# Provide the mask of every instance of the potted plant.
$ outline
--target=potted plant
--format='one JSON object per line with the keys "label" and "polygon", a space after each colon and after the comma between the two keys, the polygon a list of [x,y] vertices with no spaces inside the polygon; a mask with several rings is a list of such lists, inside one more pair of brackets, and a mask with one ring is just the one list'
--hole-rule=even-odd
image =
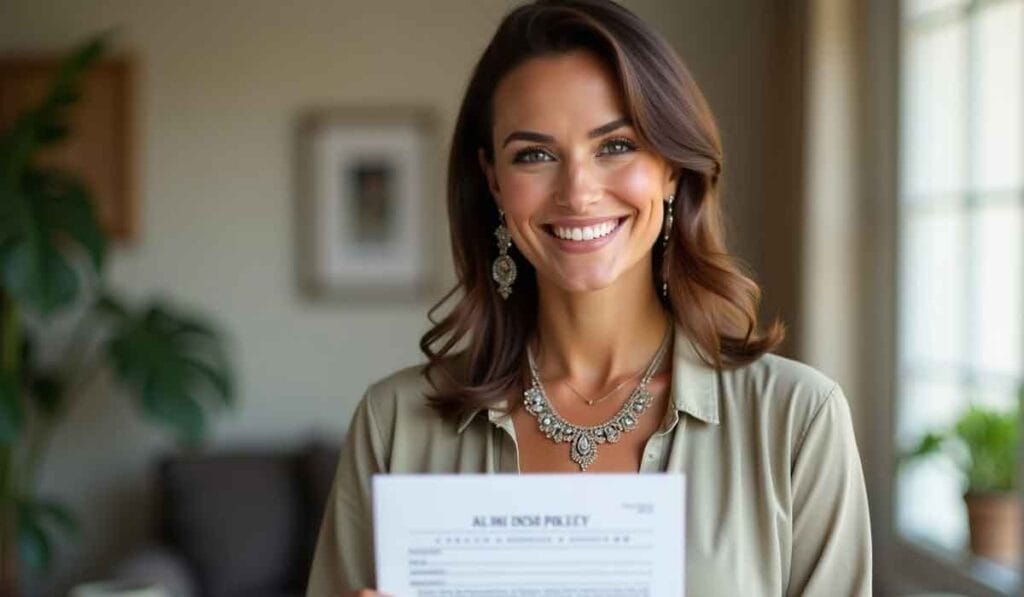
{"label": "potted plant", "polygon": [[975,554],[1013,567],[1019,562],[1021,526],[1021,506],[1017,490],[1019,408],[1002,411],[972,405],[950,429],[928,432],[907,456],[910,461],[942,452],[951,458],[962,474],[970,537],[970,549]]}
{"label": "potted plant", "polygon": [[[36,479],[47,447],[63,415],[103,366],[109,364],[144,417],[170,429],[187,446],[197,446],[203,439],[211,413],[233,403],[234,384],[221,333],[209,322],[157,298],[138,308],[125,304],[103,283],[107,238],[96,218],[89,190],[74,174],[45,165],[39,155],[68,135],[67,112],[78,98],[81,76],[106,51],[106,33],[80,46],[63,61],[43,102],[21,114],[8,129],[0,131],[0,597],[18,595],[21,566],[42,572],[50,566],[53,542],[58,533],[73,534],[76,528],[75,515],[60,502],[37,494]],[[73,310],[79,314],[63,359],[43,369],[38,358],[41,331],[52,315]]]}

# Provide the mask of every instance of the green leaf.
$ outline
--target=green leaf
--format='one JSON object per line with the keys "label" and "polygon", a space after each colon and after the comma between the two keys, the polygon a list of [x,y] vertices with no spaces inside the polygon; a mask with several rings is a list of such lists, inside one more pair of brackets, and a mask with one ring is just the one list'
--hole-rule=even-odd
{"label": "green leaf", "polygon": [[175,430],[181,439],[189,444],[197,444],[206,433],[205,415],[199,404],[189,395],[184,386],[184,376],[171,364],[167,364],[148,379],[142,393],[142,403],[146,412],[156,420]]}
{"label": "green leaf", "polygon": [[108,291],[102,291],[93,306],[93,310],[98,313],[105,315],[113,316],[120,320],[123,320],[129,317],[128,311],[116,297]]}
{"label": "green leaf", "polygon": [[31,516],[18,515],[17,539],[19,554],[23,562],[36,572],[46,572],[49,568],[51,560],[51,551],[50,540],[45,529]]}
{"label": "green leaf", "polygon": [[47,572],[52,560],[52,545],[57,530],[70,538],[78,537],[79,525],[73,513],[63,505],[55,501],[30,497],[21,497],[16,500],[17,516],[17,538],[20,556],[25,563],[37,572]]}
{"label": "green leaf", "polygon": [[56,169],[32,170],[29,174],[29,187],[38,205],[39,227],[48,238],[63,234],[83,247],[90,256],[93,267],[98,274],[102,272],[107,243],[105,234],[98,220],[90,192],[82,182],[74,176]]}
{"label": "green leaf", "polygon": [[24,425],[24,411],[19,394],[19,387],[16,379],[10,371],[0,371],[0,444],[10,444],[16,439]]}
{"label": "green leaf", "polygon": [[945,435],[934,433],[927,433],[920,441],[916,447],[908,454],[908,458],[913,459],[919,458],[931,455],[938,452],[941,448],[946,439]]}
{"label": "green leaf", "polygon": [[30,506],[34,516],[40,526],[48,526],[58,529],[71,539],[78,536],[80,529],[77,519],[69,508],[55,501],[43,499],[37,499]]}
{"label": "green leaf", "polygon": [[77,47],[73,52],[63,59],[51,84],[51,90],[42,107],[43,113],[52,113],[58,109],[66,107],[78,99],[78,90],[82,76],[104,54],[109,43],[109,33],[105,32],[91,38]]}
{"label": "green leaf", "polygon": [[1018,433],[1018,420],[1017,411],[999,412],[973,406],[959,419],[954,428],[956,435],[966,448],[969,455],[969,465],[966,471],[969,491],[1004,491],[1012,489],[1016,484]]}
{"label": "green leaf", "polygon": [[40,125],[37,132],[37,138],[40,144],[45,145],[51,144],[66,139],[71,128],[65,123],[55,122],[45,123]]}
{"label": "green leaf", "polygon": [[61,105],[71,105],[77,102],[81,97],[81,93],[79,90],[71,89],[67,87],[61,87],[54,90],[51,97],[54,104]]}
{"label": "green leaf", "polygon": [[28,199],[21,190],[15,188],[6,182],[0,180],[0,244],[12,244],[21,240],[29,234],[29,227],[31,223],[30,210],[28,204]]}
{"label": "green leaf", "polygon": [[171,429],[188,444],[198,443],[206,432],[211,409],[233,405],[234,385],[232,373],[224,354],[220,338],[211,326],[159,300],[155,300],[137,312],[128,311],[114,301],[104,309],[124,314],[107,344],[107,352],[119,375],[138,397],[141,409],[150,419]]}
{"label": "green leaf", "polygon": [[233,382],[228,371],[217,369],[207,363],[188,357],[182,357],[180,361],[195,375],[192,379],[194,383],[189,385],[200,385],[207,382],[214,390],[219,401],[226,405],[234,406],[234,393]]}
{"label": "green leaf", "polygon": [[76,274],[63,257],[49,242],[37,236],[15,246],[7,256],[4,264],[3,279],[4,286],[14,298],[30,306],[45,316],[73,302],[78,295],[79,283]]}

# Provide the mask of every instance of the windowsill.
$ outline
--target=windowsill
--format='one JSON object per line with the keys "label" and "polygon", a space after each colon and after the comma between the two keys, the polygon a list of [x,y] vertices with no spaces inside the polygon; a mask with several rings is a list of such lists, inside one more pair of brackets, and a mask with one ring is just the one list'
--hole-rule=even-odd
{"label": "windowsill", "polygon": [[923,538],[899,536],[897,540],[898,552],[902,555],[901,564],[906,564],[906,569],[900,571],[916,578],[918,582],[938,589],[959,591],[969,595],[1004,596],[1018,595],[1021,587],[1021,571],[992,561],[949,549]]}

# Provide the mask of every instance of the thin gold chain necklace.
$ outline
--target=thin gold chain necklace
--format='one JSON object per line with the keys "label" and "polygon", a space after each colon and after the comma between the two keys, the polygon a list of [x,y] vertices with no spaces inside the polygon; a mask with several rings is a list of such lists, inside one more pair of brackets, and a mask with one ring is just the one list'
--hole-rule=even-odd
{"label": "thin gold chain necklace", "polygon": [[617,385],[611,390],[599,398],[593,399],[588,399],[566,380],[562,382],[577,396],[584,401],[587,405],[592,406],[600,403],[607,399],[633,379],[639,376],[641,372],[637,372],[627,378]]}
{"label": "thin gold chain necklace", "polygon": [[673,326],[669,325],[662,341],[640,381],[622,407],[611,418],[600,424],[592,426],[581,426],[570,423],[561,416],[547,398],[531,351],[527,346],[527,354],[531,377],[531,386],[524,391],[525,409],[537,419],[540,431],[548,438],[557,443],[570,442],[570,459],[580,466],[581,471],[585,471],[596,459],[596,452],[598,444],[618,442],[622,434],[635,429],[639,416],[653,403],[653,394],[646,388],[658,368],[671,339]]}

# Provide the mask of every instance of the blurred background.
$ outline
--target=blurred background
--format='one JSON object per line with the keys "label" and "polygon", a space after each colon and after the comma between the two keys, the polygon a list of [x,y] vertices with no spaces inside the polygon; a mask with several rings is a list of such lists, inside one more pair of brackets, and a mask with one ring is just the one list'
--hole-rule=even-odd
{"label": "blurred background", "polygon": [[[179,595],[301,594],[316,527],[347,421],[369,382],[420,359],[418,339],[427,328],[426,311],[453,282],[442,201],[447,143],[469,72],[511,2],[492,0],[265,1],[5,0],[0,4],[0,105],[5,169],[0,230],[5,376],[0,378],[3,590],[43,596],[65,594],[86,582],[159,579]],[[842,383],[850,400],[870,495],[878,595],[1020,595],[1019,403],[1024,363],[1024,96],[1024,0],[630,0],[623,3],[661,30],[689,66],[719,121],[726,154],[724,197],[732,249],[747,263],[764,291],[763,313],[782,315],[790,331],[781,353],[810,363]],[[31,163],[58,166],[81,177],[78,184]],[[83,45],[113,27],[105,50]],[[17,211],[27,198],[52,207]],[[68,113],[66,140],[60,141],[60,110]],[[50,249],[38,231],[64,238]],[[37,147],[31,162],[17,147]]]}

